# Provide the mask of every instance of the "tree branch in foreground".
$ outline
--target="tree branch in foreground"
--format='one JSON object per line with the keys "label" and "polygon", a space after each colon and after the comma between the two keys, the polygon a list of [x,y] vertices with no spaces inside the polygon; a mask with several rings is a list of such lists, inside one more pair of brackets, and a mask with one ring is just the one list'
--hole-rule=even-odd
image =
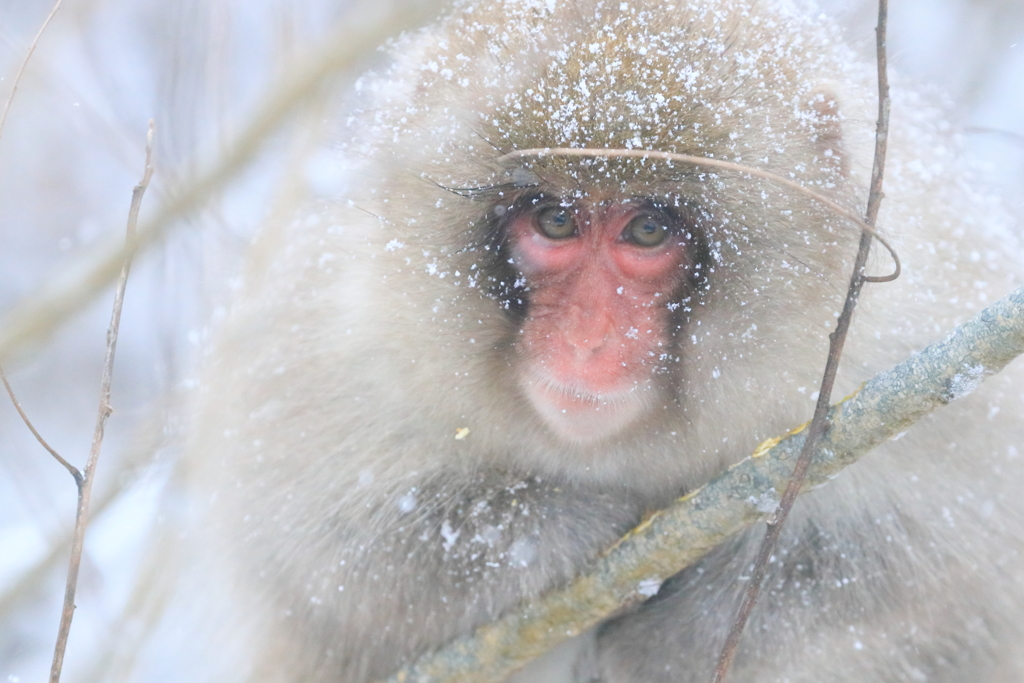
{"label": "tree branch in foreground", "polygon": [[[388,679],[391,683],[496,682],[564,640],[584,632],[619,609],[646,599],[647,590],[699,559],[723,541],[773,513],[806,437],[803,425],[783,437],[765,441],[752,454],[715,479],[644,522],[599,559],[591,571],[561,590],[553,591],[411,665]],[[986,309],[940,341],[867,382],[859,392],[830,408],[830,430],[823,436],[805,481],[804,489],[820,485],[873,448],[899,434],[933,410],[970,393],[986,377],[997,372],[1024,351],[1024,290],[1023,286]]]}

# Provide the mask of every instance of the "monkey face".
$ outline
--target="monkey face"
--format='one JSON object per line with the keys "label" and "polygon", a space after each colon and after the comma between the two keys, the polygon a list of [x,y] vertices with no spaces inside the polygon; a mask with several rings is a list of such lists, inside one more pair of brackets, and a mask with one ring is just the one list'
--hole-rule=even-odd
{"label": "monkey face", "polygon": [[[352,267],[374,272],[352,287],[356,296],[367,281],[381,282],[385,303],[362,309],[340,332],[379,324],[382,339],[440,339],[440,344],[390,345],[373,377],[401,376],[390,399],[447,430],[469,426],[479,447],[506,462],[548,473],[577,473],[615,482],[634,476],[644,480],[661,460],[690,474],[691,465],[670,448],[725,458],[724,438],[742,421],[754,442],[801,419],[819,368],[791,339],[823,340],[839,306],[849,258],[855,252],[857,233],[811,201],[736,171],[634,154],[649,151],[720,160],[777,173],[847,204],[860,177],[837,160],[846,159],[842,126],[823,75],[834,73],[828,50],[800,50],[810,63],[798,74],[779,31],[735,27],[688,5],[677,5],[664,20],[648,21],[658,3],[537,5],[510,1],[454,12],[446,28],[460,40],[435,42],[429,35],[411,36],[406,56],[430,52],[432,61],[399,60],[384,80],[366,81],[373,98],[353,138],[361,142],[353,157],[366,158],[366,187],[355,186],[352,202],[366,219],[365,231],[349,227],[362,216],[338,218],[350,233],[335,250],[355,254]],[[778,404],[762,401],[770,378],[793,388]],[[535,18],[495,32],[512,6]],[[442,367],[458,380],[442,390],[430,367]],[[549,151],[571,148],[599,150],[590,157]],[[703,60],[711,37],[719,59]],[[379,340],[363,359],[382,354]],[[441,391],[445,397],[425,402],[420,397]]]}
{"label": "monkey face", "polygon": [[520,201],[503,226],[514,264],[526,283],[529,313],[522,325],[516,346],[523,368],[519,375],[519,386],[543,421],[560,437],[584,443],[618,432],[644,413],[652,388],[652,372],[663,363],[670,341],[670,308],[680,284],[689,280],[694,264],[691,234],[686,231],[678,215],[650,201],[631,199],[595,202],[586,197],[575,201],[534,196]]}

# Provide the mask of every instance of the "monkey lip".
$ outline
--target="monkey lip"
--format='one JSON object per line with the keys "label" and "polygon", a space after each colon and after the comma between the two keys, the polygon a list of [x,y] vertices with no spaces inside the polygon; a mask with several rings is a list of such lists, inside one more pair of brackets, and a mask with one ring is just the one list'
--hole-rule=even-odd
{"label": "monkey lip", "polygon": [[619,432],[635,420],[644,410],[650,382],[630,382],[625,386],[597,392],[573,383],[564,383],[545,377],[533,376],[523,382],[523,388],[532,405],[548,427],[562,438],[572,442],[587,443],[599,440]]}

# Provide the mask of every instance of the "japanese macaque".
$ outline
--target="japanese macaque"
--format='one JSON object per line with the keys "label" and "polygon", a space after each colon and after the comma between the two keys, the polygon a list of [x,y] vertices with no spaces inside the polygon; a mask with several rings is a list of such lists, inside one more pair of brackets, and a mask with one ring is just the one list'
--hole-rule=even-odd
{"label": "japanese macaque", "polygon": [[[423,654],[572,579],[637,522],[810,417],[834,322],[850,275],[860,229],[802,193],[747,174],[635,152],[668,152],[729,161],[785,176],[860,214],[866,202],[875,120],[874,66],[857,62],[829,22],[780,0],[496,0],[460,3],[441,21],[395,42],[392,62],[359,82],[343,150],[354,166],[346,195],[291,225],[270,228],[209,362],[176,487],[191,521],[180,544],[196,575],[186,593],[210,611],[189,628],[208,649],[190,660],[194,679],[358,683],[384,678]],[[1019,363],[797,501],[731,673],[732,681],[1024,681],[1023,379]],[[842,362],[837,397],[940,337],[1021,281],[1023,255],[998,204],[971,189],[940,115],[922,97],[896,94],[881,229],[904,260],[901,278],[866,288]],[[764,529],[754,528],[666,582],[654,598],[596,628],[555,668],[523,679],[613,683],[708,681]],[[890,272],[884,252],[869,264],[875,275]]]}

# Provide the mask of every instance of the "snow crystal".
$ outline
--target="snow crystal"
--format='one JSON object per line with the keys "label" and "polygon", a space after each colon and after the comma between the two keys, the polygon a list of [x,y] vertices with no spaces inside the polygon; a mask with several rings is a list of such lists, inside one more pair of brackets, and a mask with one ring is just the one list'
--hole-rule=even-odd
{"label": "snow crystal", "polygon": [[536,541],[532,538],[518,538],[510,547],[508,553],[512,564],[517,566],[524,567],[528,566],[536,559],[537,553]]}
{"label": "snow crystal", "polygon": [[640,581],[637,588],[637,592],[646,597],[652,597],[658,593],[662,584],[661,578],[649,578]]}
{"label": "snow crystal", "polygon": [[987,374],[986,368],[981,365],[966,368],[951,379],[948,386],[946,396],[948,401],[954,401],[969,395],[981,384]]}
{"label": "snow crystal", "polygon": [[409,513],[416,509],[418,502],[414,490],[412,490],[404,495],[399,499],[397,504],[400,511],[404,513]]}
{"label": "snow crystal", "polygon": [[461,534],[461,530],[453,530],[449,521],[444,519],[441,529],[441,534],[444,540],[443,545],[444,552],[448,552],[450,551]]}
{"label": "snow crystal", "polygon": [[747,502],[761,513],[772,513],[777,509],[780,499],[777,491],[773,488],[758,495],[748,497]]}

